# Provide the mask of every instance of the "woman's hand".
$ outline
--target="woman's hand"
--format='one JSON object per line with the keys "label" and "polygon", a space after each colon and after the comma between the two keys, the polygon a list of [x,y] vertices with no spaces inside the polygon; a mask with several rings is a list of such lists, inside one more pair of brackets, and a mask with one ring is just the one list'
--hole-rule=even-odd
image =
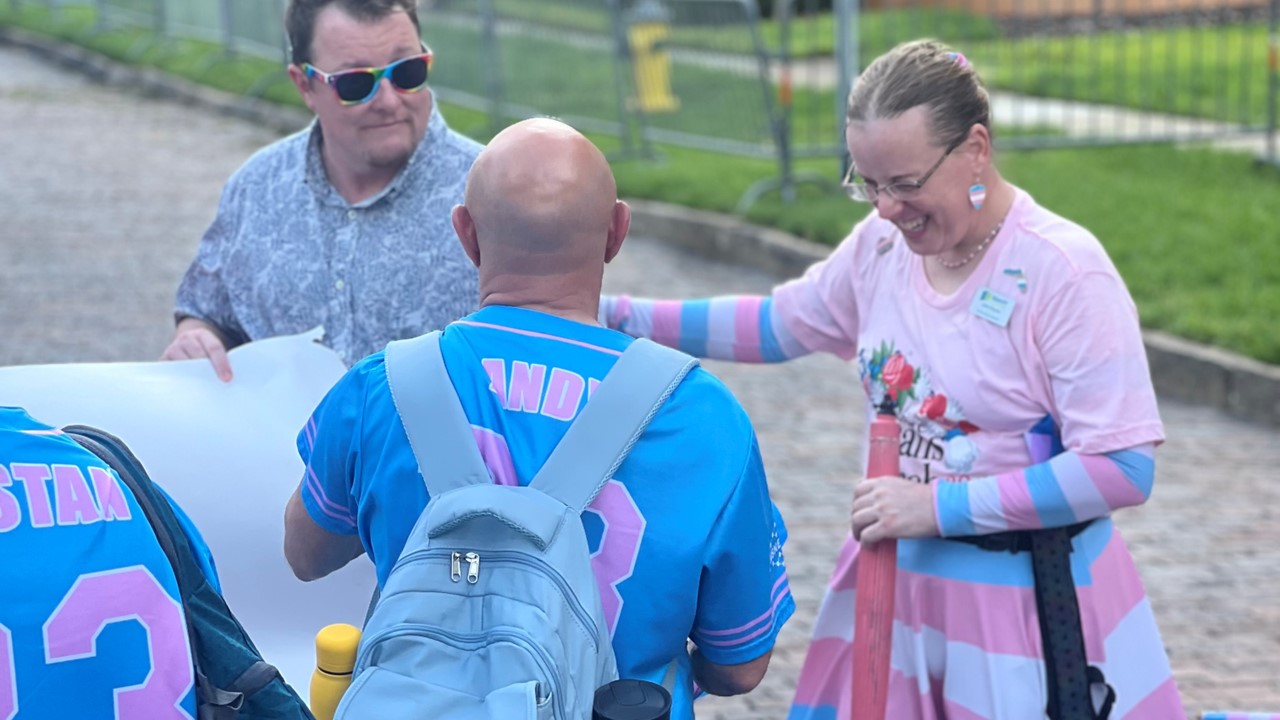
{"label": "woman's hand", "polygon": [[853,534],[862,543],[873,543],[883,539],[935,537],[939,535],[934,512],[933,492],[929,485],[894,476],[866,478],[856,486],[851,517]]}

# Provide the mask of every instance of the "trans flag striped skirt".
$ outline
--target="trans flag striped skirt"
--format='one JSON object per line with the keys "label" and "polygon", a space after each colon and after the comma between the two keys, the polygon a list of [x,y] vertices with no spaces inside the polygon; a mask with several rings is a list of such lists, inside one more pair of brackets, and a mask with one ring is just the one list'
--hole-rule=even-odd
{"label": "trans flag striped skirt", "polygon": [[[993,552],[963,543],[940,539],[899,540],[889,703],[886,717],[895,720],[1026,720],[1044,717],[1047,694],[1029,553]],[[1107,518],[1095,522],[1073,539],[1072,572],[1077,590],[1088,662],[1100,668],[1118,695],[1110,720],[1185,720],[1185,714],[1154,617],[1126,544]],[[851,535],[846,541],[819,612],[788,720],[846,720],[849,716],[856,571],[858,545]]]}

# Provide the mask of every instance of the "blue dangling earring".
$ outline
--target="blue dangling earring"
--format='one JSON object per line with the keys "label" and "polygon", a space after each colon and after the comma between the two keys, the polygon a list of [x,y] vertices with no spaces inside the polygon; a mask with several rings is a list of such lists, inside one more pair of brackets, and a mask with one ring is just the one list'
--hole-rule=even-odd
{"label": "blue dangling earring", "polygon": [[975,182],[975,184],[971,185],[968,191],[969,197],[969,201],[974,210],[981,210],[986,196],[986,190],[985,185],[979,182]]}

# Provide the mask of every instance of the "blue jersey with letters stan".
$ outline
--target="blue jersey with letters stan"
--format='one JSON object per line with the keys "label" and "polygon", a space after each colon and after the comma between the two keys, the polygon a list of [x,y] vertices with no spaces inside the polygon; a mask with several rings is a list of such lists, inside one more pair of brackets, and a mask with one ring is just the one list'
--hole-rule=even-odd
{"label": "blue jersey with letters stan", "polygon": [[136,720],[175,720],[195,718],[194,676],[187,628],[171,567],[137,501],[106,464],[55,429],[35,421],[21,409],[0,407],[0,544],[5,558],[0,564],[0,718],[18,720],[65,718]]}
{"label": "blue jersey with letters stan", "polygon": [[[690,637],[713,664],[737,664],[756,659],[772,648],[779,629],[794,610],[780,549],[786,533],[769,497],[755,434],[745,413],[727,389],[709,373],[698,368],[689,374],[662,408],[615,475],[583,515],[604,610],[622,676],[661,683],[673,660],[678,664],[672,718],[691,718],[693,680],[685,644]],[[529,310],[493,305],[450,325],[442,335],[441,350],[480,451],[496,484],[528,484],[632,338],[620,333]],[[379,583],[385,581],[428,497],[389,390],[382,353],[376,353],[355,366],[333,387],[299,435],[298,447],[306,468],[300,495],[312,520],[330,532],[359,535],[377,570]]]}

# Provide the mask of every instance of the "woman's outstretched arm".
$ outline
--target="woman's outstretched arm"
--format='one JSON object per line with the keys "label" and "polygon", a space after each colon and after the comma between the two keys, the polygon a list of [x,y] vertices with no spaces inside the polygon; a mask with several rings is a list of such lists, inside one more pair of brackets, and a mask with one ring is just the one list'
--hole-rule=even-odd
{"label": "woman's outstretched arm", "polygon": [[601,297],[600,322],[635,337],[644,337],[702,358],[758,363],[776,363],[811,353],[791,335],[776,314],[773,297],[740,295],[688,300],[656,300],[623,295]]}

